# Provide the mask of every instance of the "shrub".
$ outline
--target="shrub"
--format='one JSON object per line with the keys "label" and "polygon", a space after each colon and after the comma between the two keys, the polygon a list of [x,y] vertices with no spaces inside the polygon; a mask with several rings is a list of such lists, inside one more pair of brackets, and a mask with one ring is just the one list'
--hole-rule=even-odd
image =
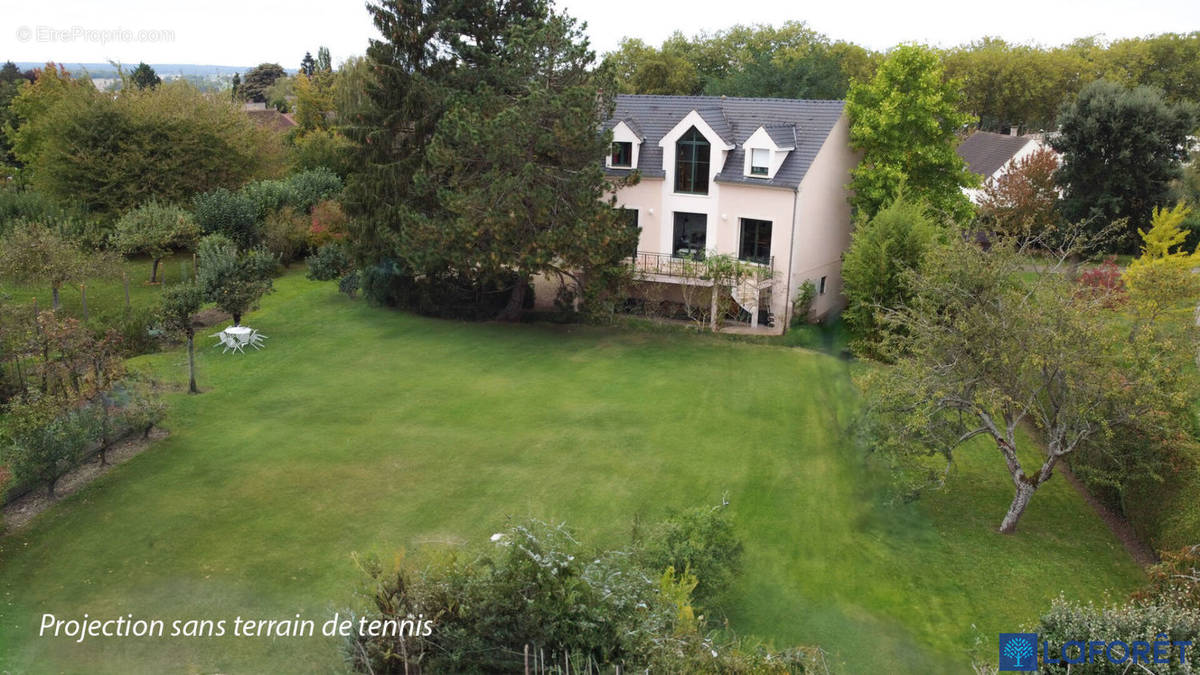
{"label": "shrub", "polygon": [[1126,303],[1127,295],[1121,269],[1115,262],[1115,256],[1110,256],[1099,265],[1088,269],[1081,273],[1078,279],[1078,283],[1082,291],[1098,298],[1103,298],[1103,305],[1112,309]]}
{"label": "shrub", "polygon": [[330,200],[325,200],[315,205],[312,210],[311,225],[309,231],[309,245],[316,249],[332,241],[344,239],[346,230],[347,217],[338,202]]}
{"label": "shrub", "polygon": [[740,571],[742,546],[736,535],[726,503],[717,506],[695,508],[673,514],[646,533],[639,555],[646,568],[659,572],[671,568],[677,571],[696,576],[699,581],[694,593],[698,603],[707,605],[723,590]]}
{"label": "shrub", "polygon": [[795,327],[803,325],[809,322],[813,302],[816,296],[816,285],[810,280],[805,280],[798,289],[796,298],[793,304],[793,309],[791,325]]}
{"label": "shrub", "polygon": [[286,265],[301,258],[309,249],[309,220],[305,215],[296,212],[289,206],[268,215],[264,228],[264,245],[267,251],[274,255],[280,263]]}
{"label": "shrub", "polygon": [[344,246],[336,243],[329,243],[318,248],[315,254],[308,257],[306,261],[308,268],[306,275],[308,279],[318,281],[328,281],[341,278],[351,269],[351,262],[346,253]]}
{"label": "shrub", "polygon": [[325,168],[342,177],[346,176],[350,169],[354,143],[336,131],[319,129],[315,129],[297,136],[293,139],[292,155],[295,166],[302,171],[312,169]]}
{"label": "shrub", "polygon": [[128,309],[122,307],[93,314],[86,324],[94,334],[103,334],[110,331],[116,336],[121,353],[125,358],[153,352],[157,349],[157,344],[151,331],[156,321],[153,307],[134,306]]}
{"label": "shrub", "polygon": [[844,257],[843,278],[848,305],[843,315],[847,324],[855,335],[858,348],[876,354],[878,345],[884,338],[885,329],[878,320],[878,313],[882,310],[899,308],[911,298],[915,289],[911,288],[907,273],[919,267],[925,255],[936,243],[941,235],[939,229],[926,214],[924,205],[901,196],[868,221],[859,223],[852,235],[851,244]]}
{"label": "shrub", "polygon": [[257,216],[257,207],[254,201],[244,193],[231,191],[225,188],[218,188],[212,191],[198,195],[194,199],[194,213],[196,222],[204,235],[218,234],[222,235],[244,249],[257,245],[262,239],[262,229]]}
{"label": "shrub", "polygon": [[78,209],[65,206],[43,193],[32,190],[20,190],[12,188],[0,188],[0,236],[17,222],[38,222],[45,223],[84,222],[84,214]]}
{"label": "shrub", "polygon": [[26,484],[43,483],[51,499],[55,498],[55,487],[59,479],[78,464],[85,452],[100,436],[96,418],[85,409],[71,408],[65,399],[51,396],[31,396],[14,399],[7,405],[4,435],[0,445],[0,460],[9,467],[18,481]]}
{"label": "shrub", "polygon": [[1134,598],[1139,600],[1164,604],[1173,604],[1183,607],[1200,608],[1200,543],[1177,550],[1162,552],[1161,562],[1150,567],[1147,571],[1149,582],[1148,586],[1134,594]]}
{"label": "shrub", "polygon": [[[1071,641],[1084,642],[1101,641],[1105,643],[1120,641],[1130,645],[1138,641],[1153,643],[1157,640],[1190,641],[1194,644],[1200,643],[1200,609],[1169,604],[1148,604],[1134,603],[1102,609],[1091,604],[1081,605],[1068,603],[1065,599],[1059,597],[1032,632],[1037,632],[1040,641],[1049,642],[1051,659],[1062,658],[1059,647]],[[1079,675],[1102,674],[1120,674],[1133,672],[1130,662],[1112,663],[1105,657],[1089,663],[1043,663],[1041,673],[1073,673]],[[1200,651],[1190,647],[1187,651],[1187,666],[1179,667],[1177,649],[1169,669],[1154,671],[1160,673],[1193,672],[1200,667]],[[1066,655],[1074,660],[1078,654],[1075,646],[1069,646]]]}
{"label": "shrub", "polygon": [[324,166],[294,174],[286,179],[294,200],[290,205],[297,210],[301,210],[307,213],[319,202],[336,197],[342,191],[342,182],[336,173]]}
{"label": "shrub", "polygon": [[421,567],[409,565],[386,568],[375,560],[362,561],[372,607],[366,621],[395,621],[410,631],[401,636],[382,636],[356,631],[344,646],[346,657],[356,671],[376,673],[434,672],[521,672],[527,648],[541,660],[598,665],[603,673],[615,665],[631,672],[645,668],[653,672],[803,672],[812,662],[813,651],[795,650],[776,654],[746,642],[732,642],[703,634],[690,605],[691,575],[675,575],[674,571],[652,572],[640,566],[629,550],[590,551],[568,529],[533,520],[511,526],[492,537],[490,543]]}
{"label": "shrub", "polygon": [[253,203],[257,220],[264,221],[272,214],[286,207],[293,206],[297,203],[297,196],[290,182],[282,180],[262,180],[249,183],[242,187],[241,194]]}

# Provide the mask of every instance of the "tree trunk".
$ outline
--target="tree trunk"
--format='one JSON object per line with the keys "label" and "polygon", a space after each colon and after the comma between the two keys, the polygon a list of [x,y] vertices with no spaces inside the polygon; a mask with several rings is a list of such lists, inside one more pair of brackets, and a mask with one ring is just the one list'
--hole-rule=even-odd
{"label": "tree trunk", "polygon": [[47,486],[49,499],[53,501],[56,498],[55,491],[56,484],[58,480],[58,476],[48,481]]}
{"label": "tree trunk", "polygon": [[999,528],[999,532],[1005,534],[1011,534],[1015,532],[1018,522],[1036,489],[1036,486],[1023,477],[1017,481],[1016,492],[1012,502]]}
{"label": "tree trunk", "polygon": [[60,307],[60,300],[59,287],[53,285],[52,290],[52,306],[53,310],[57,311]]}
{"label": "tree trunk", "polygon": [[189,394],[198,394],[199,392],[196,384],[195,371],[194,346],[194,332],[189,331],[187,338],[189,377]]}
{"label": "tree trunk", "polygon": [[151,284],[157,283],[157,271],[160,263],[160,259],[154,258],[152,265],[152,272],[150,280]]}
{"label": "tree trunk", "polygon": [[240,321],[242,314],[239,312],[234,312],[232,315],[234,326],[240,326]]}
{"label": "tree trunk", "polygon": [[518,321],[521,315],[528,285],[526,281],[522,279],[514,286],[507,304],[497,317],[497,321]]}

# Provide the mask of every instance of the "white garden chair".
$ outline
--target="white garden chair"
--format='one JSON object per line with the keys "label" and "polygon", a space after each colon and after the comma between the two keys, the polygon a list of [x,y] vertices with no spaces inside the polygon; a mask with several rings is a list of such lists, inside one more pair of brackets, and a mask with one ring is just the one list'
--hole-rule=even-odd
{"label": "white garden chair", "polygon": [[224,345],[224,349],[222,353],[228,353],[230,350],[244,353],[242,345],[238,340],[223,331],[209,336],[219,338],[219,344],[213,346],[216,347]]}
{"label": "white garden chair", "polygon": [[248,342],[249,344],[257,349],[261,349],[264,345],[263,341],[268,337],[256,330],[252,330]]}

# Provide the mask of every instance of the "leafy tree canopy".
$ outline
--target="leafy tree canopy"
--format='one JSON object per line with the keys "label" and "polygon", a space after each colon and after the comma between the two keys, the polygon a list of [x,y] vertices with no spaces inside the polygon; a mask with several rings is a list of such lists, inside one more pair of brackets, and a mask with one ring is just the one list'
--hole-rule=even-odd
{"label": "leafy tree canopy", "polygon": [[287,76],[282,66],[275,63],[263,63],[250,70],[242,79],[239,89],[240,96],[244,100],[255,102],[267,102],[267,90],[279,79]]}
{"label": "leafy tree canopy", "polygon": [[962,111],[957,83],[947,81],[936,53],[926,48],[914,45],[904,45],[892,50],[871,81],[854,81],[848,94],[847,109],[851,124],[851,146],[862,152],[862,159],[852,174],[853,205],[858,213],[869,218],[898,196],[902,186],[910,197],[927,203],[933,210],[959,222],[965,222],[973,214],[973,208],[960,189],[978,184],[978,178],[968,171],[964,162],[955,151],[957,136],[973,118]]}
{"label": "leafy tree canopy", "polygon": [[1128,89],[1114,82],[1098,81],[1086,86],[1075,101],[1064,107],[1059,122],[1061,132],[1050,140],[1054,148],[1062,153],[1062,165],[1056,177],[1064,189],[1063,212],[1071,221],[1088,221],[1091,229],[1099,232],[1124,220],[1124,226],[1117,231],[1113,248],[1129,251],[1136,245],[1138,230],[1148,228],[1153,209],[1166,203],[1170,195],[1171,181],[1179,177],[1181,163],[1187,156],[1187,139],[1200,122],[1196,105],[1188,103],[1173,104],[1164,99],[1160,91],[1144,86]]}

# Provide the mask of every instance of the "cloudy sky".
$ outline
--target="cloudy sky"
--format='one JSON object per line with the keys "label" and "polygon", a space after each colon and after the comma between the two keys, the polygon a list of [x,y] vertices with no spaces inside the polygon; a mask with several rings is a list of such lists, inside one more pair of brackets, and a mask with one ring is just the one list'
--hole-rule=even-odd
{"label": "cloudy sky", "polygon": [[[1113,38],[1161,32],[1200,31],[1200,3],[1195,0],[1050,0],[1018,0],[985,4],[946,0],[902,3],[891,0],[808,1],[804,0],[690,0],[558,0],[569,13],[588,22],[593,45],[600,53],[614,48],[623,36],[634,36],[656,45],[676,29],[688,34],[719,29],[738,23],[778,23],[800,19],[826,35],[880,49],[908,40],[949,46],[993,34],[1014,41],[1059,44],[1080,36],[1097,35]],[[273,60],[294,69],[305,51],[315,52],[318,45],[330,46],[335,62],[362,52],[374,31],[362,0],[204,0],[196,3],[155,0],[0,0],[0,60],[28,61],[185,63],[245,66]]]}

